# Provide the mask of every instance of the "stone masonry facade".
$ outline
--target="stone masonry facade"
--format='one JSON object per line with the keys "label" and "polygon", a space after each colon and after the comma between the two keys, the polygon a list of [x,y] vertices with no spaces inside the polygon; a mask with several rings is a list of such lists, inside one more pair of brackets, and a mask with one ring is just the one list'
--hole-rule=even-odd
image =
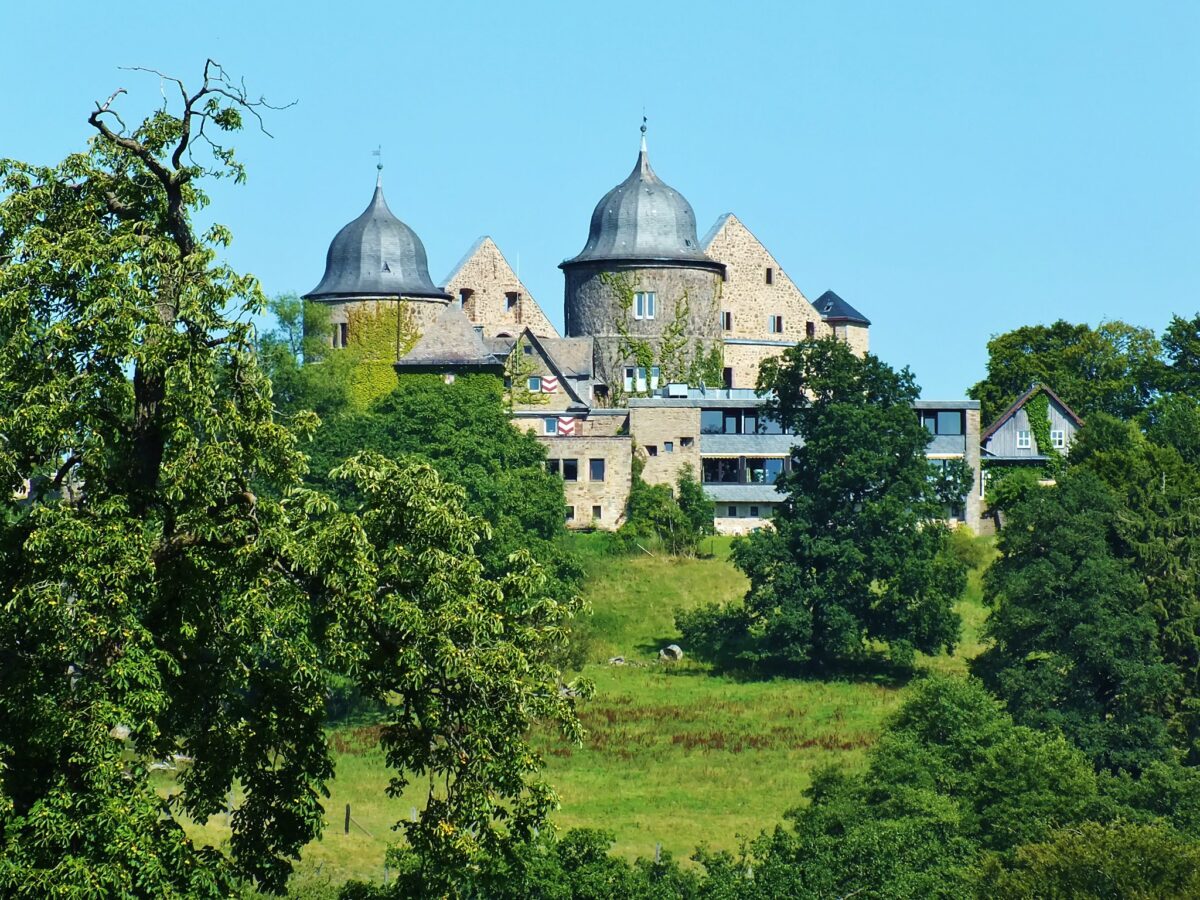
{"label": "stone masonry facade", "polygon": [[526,327],[539,336],[558,337],[558,332],[490,237],[482,237],[449,275],[443,289],[453,298],[453,302],[459,302],[470,320],[483,329],[483,335],[488,338],[503,334],[514,338]]}

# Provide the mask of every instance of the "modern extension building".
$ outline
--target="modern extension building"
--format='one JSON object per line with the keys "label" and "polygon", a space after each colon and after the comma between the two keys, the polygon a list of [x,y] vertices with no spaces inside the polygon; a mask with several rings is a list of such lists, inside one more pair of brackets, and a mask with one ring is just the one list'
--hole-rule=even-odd
{"label": "modern extension building", "polygon": [[[633,171],[599,200],[592,213],[583,249],[563,262],[565,336],[561,336],[490,238],[479,238],[438,287],[430,279],[424,247],[414,231],[390,213],[379,182],[367,211],[336,234],[329,250],[324,278],[305,299],[330,307],[330,345],[348,347],[370,330],[375,347],[387,346],[397,372],[493,372],[507,379],[514,423],[536,434],[547,450],[548,466],[563,478],[569,526],[613,529],[625,516],[635,452],[644,460],[643,477],[649,483],[674,483],[685,466],[691,467],[714,502],[717,530],[738,534],[765,525],[781,498],[774,483],[790,466],[795,439],[763,415],[755,387],[761,362],[804,340],[835,337],[860,354],[868,350],[870,320],[831,290],[811,303],[773,255],[733,213],[724,214],[700,239],[693,209],[684,196],[661,180],[650,166],[644,128]],[[916,412],[931,430],[930,459],[965,458],[979,478],[979,408],[973,401],[919,404]],[[947,516],[977,527],[980,503],[978,489]]]}

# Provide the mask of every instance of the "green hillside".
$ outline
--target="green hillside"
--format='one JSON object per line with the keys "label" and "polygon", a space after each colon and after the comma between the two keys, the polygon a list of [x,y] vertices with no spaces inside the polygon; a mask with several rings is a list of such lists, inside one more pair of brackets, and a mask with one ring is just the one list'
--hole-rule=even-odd
{"label": "green hillside", "polygon": [[[546,775],[561,796],[558,827],[598,826],[616,833],[615,851],[631,857],[653,855],[656,843],[683,859],[698,845],[734,849],[739,838],[773,826],[787,809],[800,803],[814,768],[831,763],[851,769],[861,766],[887,715],[899,704],[903,688],[870,682],[777,680],[757,681],[712,675],[706,666],[691,659],[665,664],[658,661],[658,649],[678,638],[673,623],[674,610],[742,596],[747,582],[728,560],[729,539],[705,541],[710,558],[689,560],[650,556],[612,557],[600,553],[601,535],[580,535],[571,539],[589,570],[585,590],[593,612],[581,629],[589,660],[583,672],[596,683],[596,696],[579,710],[588,733],[582,747],[574,747],[546,733],[534,737],[546,760]],[[337,780],[331,786],[325,838],[306,847],[299,880],[306,883],[382,877],[384,849],[396,837],[390,826],[409,814],[422,789],[396,800],[386,796],[387,772],[376,746],[377,725],[362,724],[338,728],[330,738],[338,756]],[[960,605],[967,633],[959,656],[924,659],[922,666],[961,671],[966,655],[976,650],[975,632],[983,617],[978,573],[973,573],[970,592]],[[228,833],[222,816],[203,829],[219,839]],[[343,834],[346,802],[352,804],[351,834]],[[625,665],[609,665],[613,656],[625,656]]]}

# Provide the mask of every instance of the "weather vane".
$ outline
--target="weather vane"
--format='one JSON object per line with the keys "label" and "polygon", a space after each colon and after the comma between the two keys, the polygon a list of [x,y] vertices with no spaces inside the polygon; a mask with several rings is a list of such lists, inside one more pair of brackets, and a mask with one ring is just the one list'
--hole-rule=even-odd
{"label": "weather vane", "polygon": [[383,170],[382,153],[382,146],[379,144],[375,150],[371,151],[372,155],[378,158],[378,161],[376,166],[377,170],[381,172]]}

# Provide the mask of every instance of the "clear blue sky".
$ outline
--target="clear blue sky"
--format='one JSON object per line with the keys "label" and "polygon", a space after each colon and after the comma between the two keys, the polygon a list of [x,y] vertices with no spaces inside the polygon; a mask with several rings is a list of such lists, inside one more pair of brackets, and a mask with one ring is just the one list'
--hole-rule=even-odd
{"label": "clear blue sky", "polygon": [[912,366],[928,397],[957,397],[983,374],[988,336],[1026,323],[1120,319],[1161,330],[1172,314],[1200,310],[1200,2],[1024,2],[542,3],[89,3],[9,3],[2,18],[0,154],[49,164],[83,145],[91,103],[123,85],[130,114],[158,99],[159,79],[117,67],[150,65],[194,82],[209,55],[273,101],[299,103],[268,118],[274,140],[249,132],[237,144],[251,171],[248,185],[215,191],[214,216],[234,229],[233,264],[258,274],[269,293],[310,290],[320,278],[328,241],[368,202],[375,175],[371,148],[384,145],[388,203],[422,237],[439,281],[478,235],[491,234],[554,321],[562,323],[561,261],[581,249],[594,202],[632,168],[643,106],[650,118],[650,155],[660,176],[691,200],[702,234],[720,214],[732,210],[765,242],[810,300],[831,287],[872,319],[872,348],[891,364]]}

